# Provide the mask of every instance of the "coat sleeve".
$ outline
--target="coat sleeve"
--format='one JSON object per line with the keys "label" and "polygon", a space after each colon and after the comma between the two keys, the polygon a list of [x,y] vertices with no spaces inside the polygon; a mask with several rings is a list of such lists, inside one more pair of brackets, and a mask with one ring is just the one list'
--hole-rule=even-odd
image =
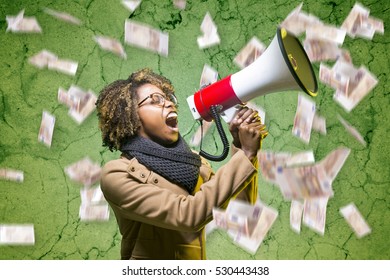
{"label": "coat sleeve", "polygon": [[115,213],[123,218],[141,222],[169,229],[183,231],[198,231],[204,227],[212,218],[212,211],[213,207],[220,207],[246,187],[253,179],[257,172],[255,167],[240,150],[235,153],[230,160],[215,173],[210,180],[202,184],[200,190],[193,195],[189,195],[177,194],[165,188],[152,184],[145,183],[135,180],[128,176],[127,165],[125,161],[113,161],[106,164],[102,170],[101,187],[105,197],[113,209]]}
{"label": "coat sleeve", "polygon": [[[248,183],[241,192],[239,192],[235,198],[241,200],[246,201],[252,204],[256,202],[258,195],[258,172],[256,172],[256,173]],[[240,151],[240,149],[239,149],[233,145],[232,144],[231,152],[233,156],[236,152]],[[257,170],[258,168],[258,157],[255,157],[252,163]]]}

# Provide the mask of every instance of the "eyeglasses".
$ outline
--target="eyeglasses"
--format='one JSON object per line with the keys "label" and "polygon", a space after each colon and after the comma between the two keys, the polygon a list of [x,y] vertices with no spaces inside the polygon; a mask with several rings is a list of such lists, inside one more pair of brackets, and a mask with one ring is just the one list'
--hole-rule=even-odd
{"label": "eyeglasses", "polygon": [[178,102],[177,103],[177,99],[175,95],[170,93],[165,96],[163,94],[156,92],[151,94],[138,103],[138,107],[140,107],[146,100],[150,98],[152,100],[150,103],[151,105],[160,106],[164,106],[166,100],[170,101],[171,102],[176,106]]}

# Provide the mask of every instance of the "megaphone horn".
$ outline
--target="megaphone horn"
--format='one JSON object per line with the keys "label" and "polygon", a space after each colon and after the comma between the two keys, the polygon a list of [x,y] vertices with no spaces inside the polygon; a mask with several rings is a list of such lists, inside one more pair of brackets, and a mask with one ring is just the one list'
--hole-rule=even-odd
{"label": "megaphone horn", "polygon": [[256,97],[264,95],[268,93],[279,92],[289,90],[301,90],[312,96],[316,96],[318,87],[316,78],[307,55],[298,39],[289,33],[283,28],[278,28],[277,33],[269,46],[263,54],[255,61],[247,67],[236,73],[228,76],[206,87],[201,89],[193,95],[187,98],[187,101],[194,119],[203,119],[211,122],[210,109],[211,105],[217,105],[222,106],[221,111],[224,111],[238,104],[244,103]]}
{"label": "megaphone horn", "polygon": [[[311,96],[317,96],[318,84],[311,63],[306,53],[299,40],[284,28],[278,28],[276,34],[271,43],[263,54],[251,64],[240,71],[224,78],[208,86],[201,89],[187,99],[189,107],[194,119],[199,120],[203,119],[207,121],[216,120],[216,116],[212,112],[211,108],[217,106],[222,113],[235,106],[247,102],[252,99],[269,93],[278,92],[289,90],[301,90]],[[213,157],[210,160],[224,160]],[[229,122],[229,116],[224,120]]]}

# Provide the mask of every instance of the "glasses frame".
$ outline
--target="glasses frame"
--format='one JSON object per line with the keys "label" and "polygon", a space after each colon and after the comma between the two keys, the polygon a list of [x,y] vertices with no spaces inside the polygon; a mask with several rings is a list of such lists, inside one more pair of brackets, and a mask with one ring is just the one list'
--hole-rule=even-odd
{"label": "glasses frame", "polygon": [[164,93],[157,92],[153,92],[145,98],[139,102],[137,106],[139,107],[148,99],[153,97],[153,95],[157,95],[160,96],[162,101],[161,100],[159,104],[152,104],[150,105],[164,106],[167,100],[171,102],[176,106],[178,103],[176,96],[174,94],[170,93],[166,95],[164,95]]}

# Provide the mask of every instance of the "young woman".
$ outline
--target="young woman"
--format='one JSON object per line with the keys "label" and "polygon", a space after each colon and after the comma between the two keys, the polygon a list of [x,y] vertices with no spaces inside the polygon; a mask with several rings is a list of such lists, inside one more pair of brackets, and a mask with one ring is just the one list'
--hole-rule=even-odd
{"label": "young woman", "polygon": [[148,69],[143,69],[134,73],[126,80],[115,81],[102,90],[96,103],[99,120],[99,127],[102,132],[103,145],[108,147],[111,151],[118,150],[122,152],[121,157],[104,165],[101,178],[101,188],[116,217],[119,228],[122,235],[121,252],[121,259],[205,259],[206,255],[205,249],[204,226],[212,220],[212,207],[225,208],[231,198],[242,199],[254,203],[257,197],[257,153],[261,146],[261,141],[268,134],[256,111],[243,107],[228,127],[233,137],[232,155],[227,163],[214,173],[207,161],[191,150],[180,135],[178,127],[177,101],[172,84],[168,79]]}

